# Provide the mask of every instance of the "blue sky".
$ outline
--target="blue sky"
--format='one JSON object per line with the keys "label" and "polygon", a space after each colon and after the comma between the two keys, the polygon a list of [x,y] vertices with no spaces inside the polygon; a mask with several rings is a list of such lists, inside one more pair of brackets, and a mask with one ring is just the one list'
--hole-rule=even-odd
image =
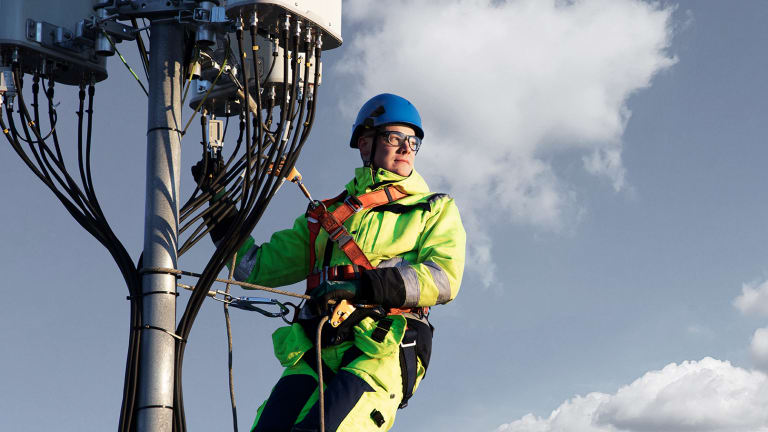
{"label": "blue sky", "polygon": [[[768,430],[768,421],[758,408],[768,401],[765,352],[760,349],[768,304],[765,172],[768,101],[767,5],[763,2],[586,0],[571,2],[448,0],[427,4],[399,0],[382,9],[370,0],[344,4],[343,47],[325,54],[321,112],[299,166],[314,196],[335,196],[360,160],[345,146],[354,114],[362,101],[381,90],[404,94],[423,111],[426,135],[416,166],[434,189],[455,195],[468,229],[471,255],[460,294],[453,303],[434,309],[435,350],[429,374],[407,409],[400,413],[394,430],[499,431],[613,431],[680,430],[745,431]],[[0,182],[6,185],[0,232],[5,297],[0,304],[0,383],[0,430],[109,430],[117,424],[128,331],[127,291],[107,252],[83,231],[7,146],[0,160]],[[144,95],[115,57],[109,59],[110,78],[97,86],[93,180],[112,226],[135,258],[142,245],[146,109]],[[184,369],[185,400],[190,430],[225,430],[230,427],[226,374],[226,341],[221,306],[205,304],[192,332]],[[246,428],[281,370],[271,354],[270,334],[280,322],[233,310],[236,387],[241,428]],[[253,234],[261,242],[274,230],[288,227],[306,205],[297,189],[286,184]],[[59,87],[61,135],[74,138],[74,92]],[[183,153],[184,191],[192,191],[188,168],[201,156],[196,137],[187,135]],[[184,270],[199,271],[214,248],[203,241],[180,262]],[[134,67],[139,67],[133,46],[120,46]],[[74,153],[72,138],[64,149]]]}

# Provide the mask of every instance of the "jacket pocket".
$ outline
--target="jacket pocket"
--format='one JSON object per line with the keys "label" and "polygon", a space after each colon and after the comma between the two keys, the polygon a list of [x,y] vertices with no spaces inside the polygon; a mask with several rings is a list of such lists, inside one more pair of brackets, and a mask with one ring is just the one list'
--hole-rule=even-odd
{"label": "jacket pocket", "polygon": [[354,345],[371,358],[383,358],[396,353],[403,338],[406,327],[406,318],[400,315],[393,315],[376,321],[369,317],[367,317],[360,321],[354,329]]}

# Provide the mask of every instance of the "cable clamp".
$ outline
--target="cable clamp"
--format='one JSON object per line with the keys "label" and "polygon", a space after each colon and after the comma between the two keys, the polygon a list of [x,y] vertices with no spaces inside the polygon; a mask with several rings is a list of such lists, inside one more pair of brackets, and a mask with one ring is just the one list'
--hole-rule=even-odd
{"label": "cable clamp", "polygon": [[146,135],[148,135],[152,132],[156,130],[166,130],[176,132],[183,136],[185,132],[176,128],[168,127],[152,127],[147,130]]}
{"label": "cable clamp", "polygon": [[140,330],[149,329],[161,331],[165,333],[178,340],[186,343],[187,341],[183,338],[175,333],[168,330],[160,327],[154,326],[148,324],[144,324],[144,325],[137,327],[135,327],[135,329]]}
{"label": "cable clamp", "polygon": [[138,298],[142,298],[145,296],[157,294],[164,294],[173,295],[177,297],[179,296],[179,293],[174,291],[149,291],[151,292],[146,292],[136,296],[126,296],[126,300],[132,300]]}
{"label": "cable clamp", "polygon": [[147,405],[140,407],[135,408],[136,412],[137,411],[145,409],[160,408],[169,409],[173,410],[175,408],[172,406],[158,404],[156,405]]}

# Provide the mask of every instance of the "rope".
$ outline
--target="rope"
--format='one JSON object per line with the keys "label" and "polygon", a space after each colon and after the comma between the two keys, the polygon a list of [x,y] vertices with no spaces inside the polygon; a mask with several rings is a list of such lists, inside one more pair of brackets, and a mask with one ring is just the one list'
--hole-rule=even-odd
{"label": "rope", "polygon": [[320,432],[325,432],[325,411],[324,394],[323,371],[322,357],[321,336],[323,327],[327,320],[322,318],[317,328],[315,348],[316,347],[317,366],[319,397],[319,412]]}
{"label": "rope", "polygon": [[[323,326],[328,320],[323,318],[318,325],[315,342],[318,374],[319,400],[320,432],[325,432],[325,413],[324,390],[324,381],[322,367],[322,352],[321,339]],[[232,279],[236,262],[237,255],[235,254],[229,271],[229,275],[227,279],[215,279],[215,281],[226,283],[225,294],[229,296],[231,284],[239,285],[243,287],[271,292],[297,298],[306,299],[310,299],[310,296],[290,292],[234,280]],[[230,397],[232,406],[234,430],[238,432],[236,405],[234,391],[232,361],[232,344],[231,325],[228,308],[228,303],[224,302],[224,306],[228,343],[228,356]],[[167,268],[142,268],[141,272],[167,273],[179,276],[182,275],[200,278],[201,274],[180,270]],[[192,291],[195,287],[177,282],[177,286]],[[209,291],[208,295],[213,297],[217,294],[213,291]]]}
{"label": "rope", "polygon": [[[307,300],[311,298],[310,296],[306,295],[264,286],[244,282],[231,279],[232,278],[226,279],[216,278],[215,281],[218,282],[237,285],[246,288],[265,291],[296,298]],[[165,273],[175,275],[181,275],[199,278],[203,275],[197,273],[175,269],[158,267],[147,267],[140,270],[140,274],[149,273]],[[176,285],[189,290],[195,288],[188,285],[180,284]],[[211,292],[209,292],[208,296],[212,296]]]}
{"label": "rope", "polygon": [[[228,344],[228,364],[229,386],[230,398],[232,410],[234,432],[238,432],[237,412],[234,388],[233,367],[233,350],[231,326],[228,303],[224,303],[223,306],[225,318]],[[228,279],[232,280],[237,257],[237,252],[233,256],[228,278]],[[229,296],[231,283],[226,283],[225,294]]]}

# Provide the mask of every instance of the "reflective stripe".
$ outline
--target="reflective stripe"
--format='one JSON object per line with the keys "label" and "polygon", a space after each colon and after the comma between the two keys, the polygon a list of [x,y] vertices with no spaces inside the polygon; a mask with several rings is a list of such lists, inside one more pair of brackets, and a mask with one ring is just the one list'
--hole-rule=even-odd
{"label": "reflective stripe", "polygon": [[243,281],[247,280],[251,273],[256,263],[256,259],[257,253],[260,247],[258,246],[253,246],[243,257],[238,264],[235,269],[233,275],[236,280]]}
{"label": "reflective stripe", "polygon": [[[402,307],[412,307],[418,305],[420,298],[420,284],[417,273],[410,265],[401,263],[396,266],[403,279],[405,287],[405,301]],[[408,261],[402,260],[406,263]]]}
{"label": "reflective stripe", "polygon": [[450,283],[444,270],[437,264],[431,261],[425,261],[423,264],[428,268],[436,286],[438,291],[438,294],[436,304],[442,304],[451,300],[451,292]]}
{"label": "reflective stripe", "polygon": [[377,268],[384,268],[397,267],[403,265],[407,265],[410,263],[401,257],[398,256],[381,262],[377,266]]}
{"label": "reflective stripe", "polygon": [[397,268],[404,282],[405,300],[403,307],[412,307],[418,305],[420,298],[420,283],[416,271],[411,267],[409,262],[401,257],[398,256],[382,262],[376,268],[388,268],[393,267]]}

